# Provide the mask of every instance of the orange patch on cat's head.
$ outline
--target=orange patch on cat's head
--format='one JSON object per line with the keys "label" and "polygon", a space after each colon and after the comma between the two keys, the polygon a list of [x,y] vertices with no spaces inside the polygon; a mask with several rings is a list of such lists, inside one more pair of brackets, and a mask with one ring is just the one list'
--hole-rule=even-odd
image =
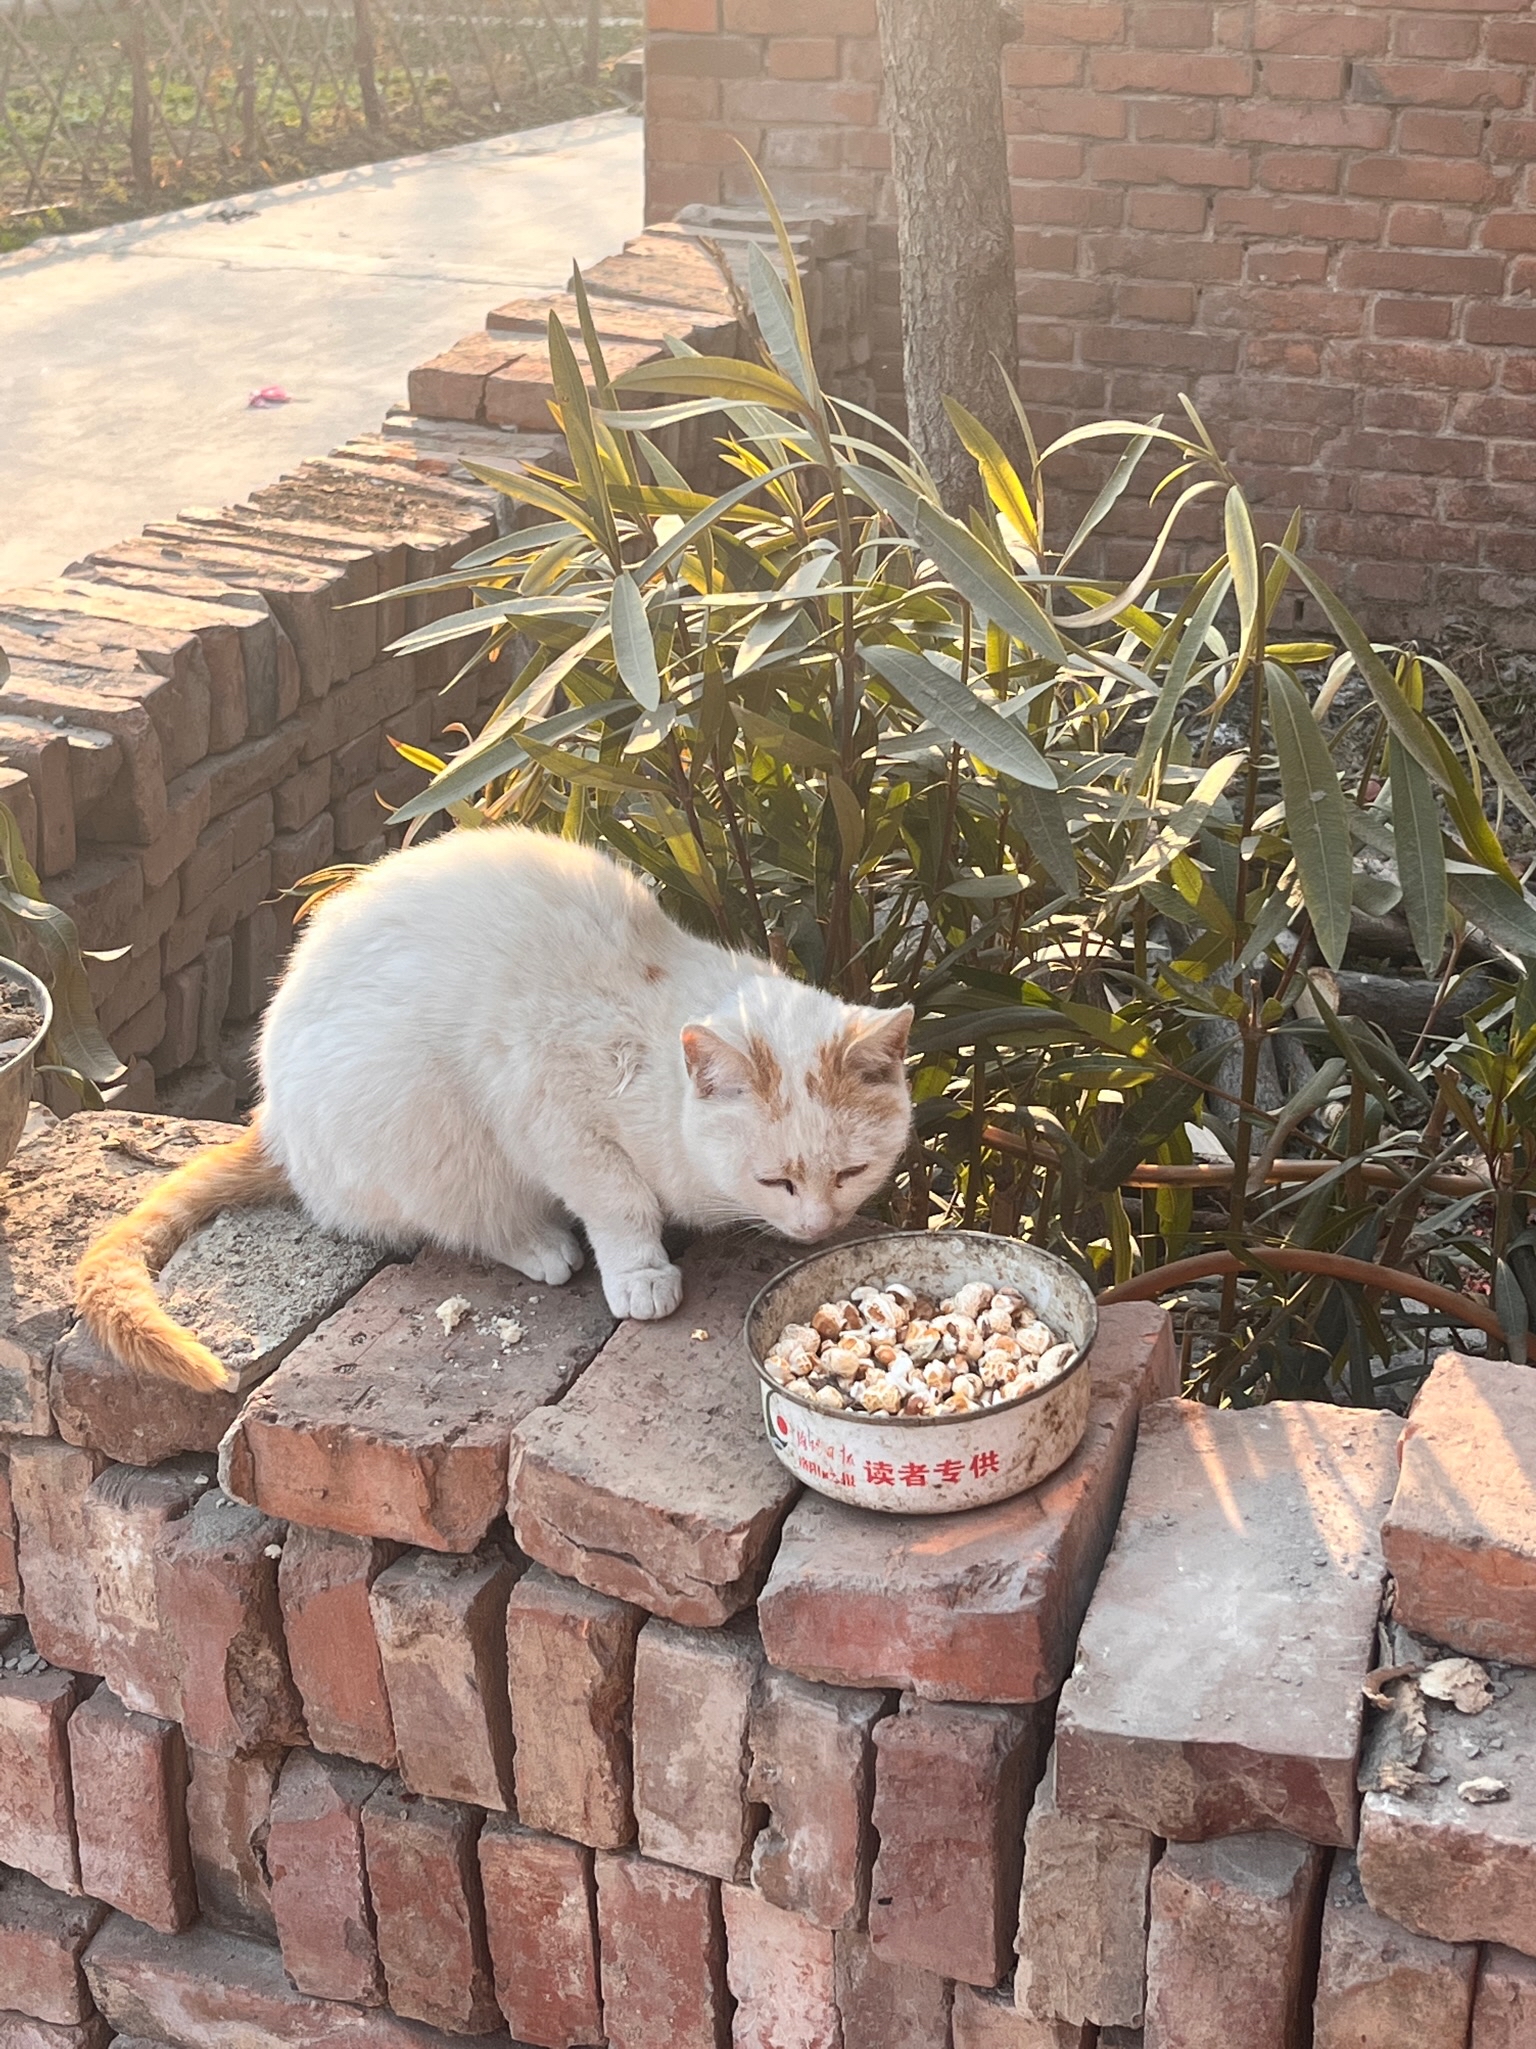
{"label": "orange patch on cat's head", "polygon": [[854,1018],[833,1038],[819,1045],[814,1063],[804,1079],[808,1095],[834,1112],[850,1113],[867,1107],[870,1088],[898,1085],[902,1079],[907,1037],[912,1015],[910,1008],[886,1015],[873,1025]]}
{"label": "orange patch on cat's head", "polygon": [[770,1113],[780,1114],[785,1106],[783,1070],[770,1045],[756,1033],[748,1035],[746,1051],[751,1092]]}
{"label": "orange patch on cat's head", "polygon": [[652,963],[645,966],[642,971],[643,979],[650,984],[657,984],[665,979],[666,971],[658,965]]}

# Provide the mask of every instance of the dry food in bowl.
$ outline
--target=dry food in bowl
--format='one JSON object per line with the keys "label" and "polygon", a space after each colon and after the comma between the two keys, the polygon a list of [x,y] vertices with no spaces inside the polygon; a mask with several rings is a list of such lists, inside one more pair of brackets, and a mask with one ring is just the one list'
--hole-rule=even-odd
{"label": "dry food in bowl", "polygon": [[1072,1455],[1086,1427],[1090,1396],[1086,1357],[1098,1324],[1092,1290],[1066,1263],[1018,1240],[957,1231],[883,1234],[818,1251],[787,1269],[763,1289],[748,1311],[745,1340],[761,1382],[764,1427],[779,1459],[809,1486],[835,1499],[886,1512],[939,1514],[1004,1499],[1038,1483]]}

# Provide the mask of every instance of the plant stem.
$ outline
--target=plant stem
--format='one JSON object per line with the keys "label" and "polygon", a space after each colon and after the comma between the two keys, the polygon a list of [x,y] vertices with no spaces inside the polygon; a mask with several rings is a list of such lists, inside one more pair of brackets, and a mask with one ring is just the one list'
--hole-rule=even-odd
{"label": "plant stem", "polygon": [[765,956],[769,953],[770,944],[768,930],[757,889],[749,851],[736,808],[730,793],[729,778],[717,744],[712,757],[719,792],[721,808],[736,857],[760,946]]}
{"label": "plant stem", "polygon": [[[1260,995],[1258,977],[1254,977],[1250,986],[1248,1007],[1240,1027],[1242,1051],[1241,1105],[1234,1133],[1233,1174],[1228,1220],[1229,1235],[1234,1242],[1241,1238],[1245,1221],[1252,1132],[1250,1109],[1255,1094],[1259,1056],[1264,1034],[1259,1015]],[[1224,1278],[1218,1328],[1218,1343],[1223,1353],[1233,1340],[1237,1293],[1237,1275],[1235,1271]]]}

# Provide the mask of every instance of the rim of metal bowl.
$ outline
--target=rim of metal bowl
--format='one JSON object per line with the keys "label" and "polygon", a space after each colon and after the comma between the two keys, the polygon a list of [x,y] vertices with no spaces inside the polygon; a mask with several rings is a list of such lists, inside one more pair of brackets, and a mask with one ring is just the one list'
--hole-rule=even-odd
{"label": "rim of metal bowl", "polygon": [[918,1429],[975,1424],[1024,1412],[1031,1404],[1057,1392],[1074,1375],[1082,1370],[1097,1335],[1098,1309],[1086,1282],[1059,1256],[1030,1247],[1032,1253],[1060,1268],[1089,1293],[1090,1321],[1088,1335],[1066,1368],[1046,1385],[1000,1406],[958,1414],[925,1416],[879,1416],[855,1409],[824,1411],[769,1376],[751,1337],[752,1321],[763,1298],[791,1276],[833,1251],[854,1251],[863,1246],[889,1246],[894,1238],[965,1237],[986,1241],[992,1234],[973,1232],[886,1232],[819,1248],[779,1271],[757,1291],[748,1307],[743,1324],[743,1341],[761,1384],[812,1415],[829,1415],[877,1430]]}
{"label": "rim of metal bowl", "polygon": [[0,984],[9,983],[22,989],[38,1010],[42,1021],[38,1029],[27,1042],[6,1042],[10,1050],[0,1049],[0,1078],[25,1059],[38,1051],[46,1038],[53,1022],[53,1006],[50,994],[45,985],[27,970],[8,958],[0,958]]}

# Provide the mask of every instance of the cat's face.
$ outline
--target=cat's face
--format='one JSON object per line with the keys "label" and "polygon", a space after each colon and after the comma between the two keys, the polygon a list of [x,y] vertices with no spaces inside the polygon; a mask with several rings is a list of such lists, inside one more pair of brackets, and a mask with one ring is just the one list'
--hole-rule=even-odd
{"label": "cat's face", "polygon": [[802,1242],[818,1242],[843,1227],[887,1182],[906,1146],[912,1108],[903,1064],[913,1010],[886,1011],[839,1004],[814,992],[818,1000],[766,1017],[685,1026],[681,1041],[692,1089],[689,1119],[690,1147],[738,1213],[759,1219],[784,1236]]}

